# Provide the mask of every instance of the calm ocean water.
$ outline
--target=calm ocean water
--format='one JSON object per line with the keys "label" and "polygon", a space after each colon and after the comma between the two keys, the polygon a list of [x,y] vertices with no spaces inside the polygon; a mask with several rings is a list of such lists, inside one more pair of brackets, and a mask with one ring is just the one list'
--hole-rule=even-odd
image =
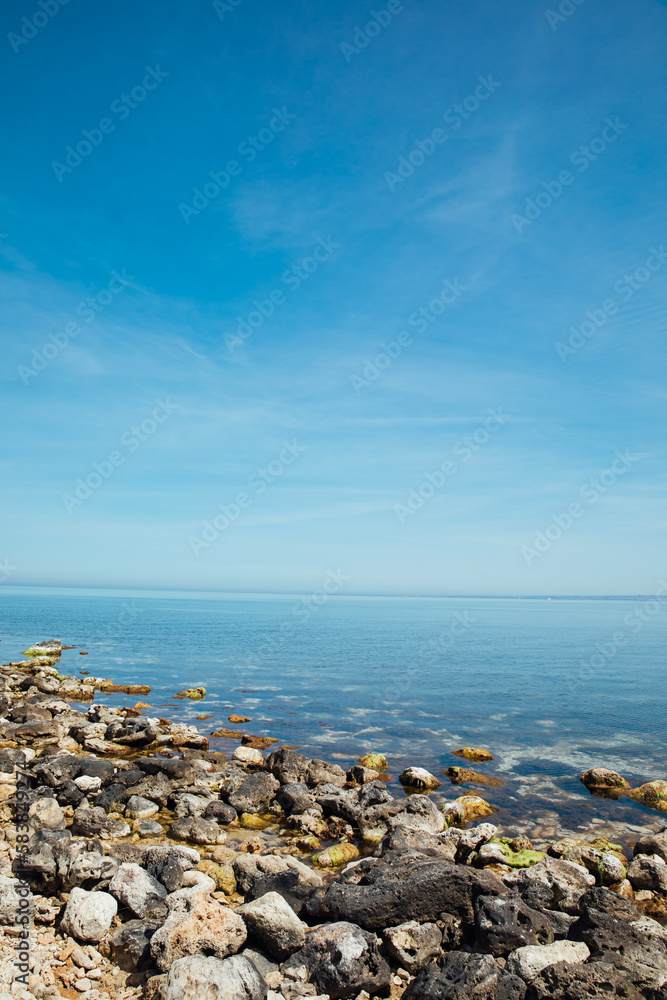
{"label": "calm ocean water", "polygon": [[[293,597],[92,592],[2,588],[1,651],[3,663],[21,658],[21,651],[36,640],[55,638],[89,652],[84,661],[77,649],[63,653],[62,672],[77,674],[83,669],[118,682],[151,684],[150,713],[193,722],[206,734],[225,724],[231,711],[252,719],[243,729],[346,764],[371,749],[387,753],[393,780],[408,765],[422,765],[435,773],[460,761],[450,751],[465,744],[489,748],[496,759],[476,769],[504,780],[504,785],[480,790],[498,809],[497,820],[507,832],[525,831],[538,840],[561,831],[610,833],[627,843],[636,839],[633,830],[664,827],[667,819],[627,800],[611,802],[591,797],[577,779],[585,769],[599,764],[618,770],[633,784],[667,776],[667,604],[637,600],[386,599],[334,597],[318,605]],[[199,684],[208,688],[205,703],[173,701],[174,692]],[[444,777],[435,799],[464,794]],[[124,695],[99,699],[118,705],[133,703]],[[236,744],[214,739],[213,747],[228,750]]]}

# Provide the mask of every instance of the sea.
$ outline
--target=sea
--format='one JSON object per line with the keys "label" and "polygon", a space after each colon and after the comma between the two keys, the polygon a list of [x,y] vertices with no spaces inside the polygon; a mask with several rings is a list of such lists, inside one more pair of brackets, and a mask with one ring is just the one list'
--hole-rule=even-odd
{"label": "sea", "polygon": [[[538,845],[563,835],[606,836],[626,846],[642,831],[663,829],[667,818],[624,797],[615,801],[591,796],[578,779],[588,767],[603,766],[620,772],[634,786],[667,776],[667,603],[648,597],[611,599],[411,598],[225,594],[3,587],[0,593],[0,653],[4,664],[22,659],[22,651],[36,641],[55,638],[74,648],[63,652],[60,672],[150,685],[147,714],[190,723],[207,735],[223,727],[277,739],[277,743],[348,767],[370,750],[386,754],[391,792],[403,795],[398,776],[408,766],[425,767],[442,781],[433,799],[450,800],[467,793],[481,794],[496,810],[493,820],[507,836],[528,835]],[[493,786],[453,785],[445,772],[451,766],[466,766],[501,782]],[[451,753],[465,745],[489,750],[493,761],[471,765]],[[196,702],[173,698],[184,688],[205,686],[206,699]],[[97,701],[128,707],[138,699],[122,695],[99,695]],[[239,740],[211,738],[211,748],[231,753]],[[250,718],[244,725],[230,725],[230,713]]]}

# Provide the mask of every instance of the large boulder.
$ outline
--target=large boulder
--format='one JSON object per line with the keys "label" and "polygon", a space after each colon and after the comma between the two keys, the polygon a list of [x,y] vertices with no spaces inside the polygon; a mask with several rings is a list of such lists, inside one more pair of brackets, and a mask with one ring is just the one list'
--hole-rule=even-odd
{"label": "large boulder", "polygon": [[[507,890],[501,881],[490,872],[450,864],[445,861],[416,854],[407,854],[390,863],[365,861],[325,889],[316,890],[306,904],[306,912],[314,921],[350,920],[369,930],[376,930],[397,925],[412,919],[423,921],[437,921],[443,912],[457,916],[467,925],[474,924],[474,903],[478,896],[507,896]],[[364,882],[356,884],[362,876]]]}
{"label": "large boulder", "polygon": [[476,901],[476,937],[480,950],[499,956],[505,955],[514,950],[525,946],[550,944],[554,938],[553,927],[547,918],[541,913],[528,907],[518,896],[502,897],[497,896],[493,897],[480,896]]}
{"label": "large boulder", "polygon": [[244,922],[234,911],[212,899],[209,894],[215,887],[213,880],[208,878],[191,888],[181,889],[168,896],[169,915],[163,925],[151,938],[151,952],[154,962],[161,971],[166,971],[179,959],[189,955],[199,955],[203,953],[222,959],[237,952],[245,942],[247,934]]}
{"label": "large boulder", "polygon": [[61,930],[81,941],[97,943],[107,934],[118,909],[116,899],[111,895],[105,892],[94,891],[88,892],[80,887],[76,887],[71,890],[61,923]]}
{"label": "large boulder", "polygon": [[305,946],[306,927],[281,895],[274,891],[270,891],[262,896],[239,907],[237,913],[243,918],[251,938],[269,954],[281,961]]}
{"label": "large boulder", "polygon": [[264,1000],[267,994],[267,986],[252,962],[242,956],[237,955],[223,960],[213,957],[204,957],[200,955],[193,955],[176,960],[171,967],[166,981],[161,992],[161,1000]]}
{"label": "large boulder", "polygon": [[391,977],[389,966],[380,953],[377,938],[353,923],[344,921],[331,923],[308,933],[305,947],[293,955],[283,966],[283,974],[303,966],[307,969],[309,982],[315,985],[321,994],[326,994],[333,1000],[343,1000],[365,990],[373,995],[388,989]]}
{"label": "large boulder", "polygon": [[466,952],[452,951],[431,963],[409,984],[403,995],[403,1000],[483,1000],[523,1000],[526,985],[516,977],[502,972],[490,955],[471,954]]}

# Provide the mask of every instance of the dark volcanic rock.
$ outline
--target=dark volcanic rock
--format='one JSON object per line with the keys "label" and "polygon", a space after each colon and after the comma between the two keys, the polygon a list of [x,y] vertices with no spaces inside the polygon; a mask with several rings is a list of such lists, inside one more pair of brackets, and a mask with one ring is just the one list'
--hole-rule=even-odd
{"label": "dark volcanic rock", "polygon": [[264,771],[260,771],[247,777],[239,788],[230,794],[228,800],[230,805],[239,813],[258,813],[265,812],[280,786],[279,781],[271,774]]}
{"label": "dark volcanic rock", "polygon": [[72,833],[87,837],[99,837],[103,839],[108,839],[127,836],[130,832],[129,826],[123,821],[114,819],[107,816],[103,808],[94,807],[90,808],[79,807],[75,812],[72,827]]}
{"label": "dark volcanic rock", "polygon": [[212,819],[222,825],[228,825],[235,822],[238,817],[236,810],[231,806],[219,800],[215,800],[208,803],[204,815],[204,819]]}
{"label": "dark volcanic rock", "polygon": [[455,951],[439,958],[426,967],[407,988],[403,996],[404,1000],[485,1000],[523,1000],[526,988],[525,983],[515,976],[503,974],[491,956]]}
{"label": "dark volcanic rock", "polygon": [[301,782],[283,784],[276,793],[276,799],[287,814],[300,814],[313,807],[316,803],[315,798],[311,790],[305,783]]}
{"label": "dark volcanic rock", "polygon": [[194,769],[191,763],[180,758],[166,758],[155,756],[157,757],[141,757],[134,761],[135,765],[140,768],[146,773],[154,775],[159,773],[163,773],[171,780],[175,780],[190,779],[194,773]]}
{"label": "dark volcanic rock", "polygon": [[376,937],[350,922],[335,922],[308,933],[305,947],[290,957],[283,965],[283,971],[304,966],[308,969],[310,982],[316,985],[321,994],[327,994],[333,1000],[340,1000],[357,995],[363,989],[374,995],[388,989],[390,982],[390,968],[380,953]]}
{"label": "dark volcanic rock", "polygon": [[607,1000],[617,997],[627,1000],[644,1000],[644,994],[629,982],[625,974],[610,964],[594,962],[581,965],[559,962],[542,970],[528,986],[526,1000],[551,1000],[556,997],[560,1000],[592,1000],[596,998]]}
{"label": "dark volcanic rock", "polygon": [[[474,924],[474,903],[478,896],[506,896],[508,891],[500,880],[491,873],[461,866],[415,854],[402,856],[391,865],[379,860],[367,870],[360,884],[350,884],[345,875],[325,889],[317,890],[308,901],[306,912],[314,921],[353,920],[370,931],[403,923],[408,920],[436,921],[443,912],[460,917],[465,925]],[[353,868],[349,876],[356,879],[359,875]]]}
{"label": "dark volcanic rock", "polygon": [[150,949],[150,941],[154,933],[160,926],[159,921],[135,919],[127,922],[119,927],[110,938],[114,961],[125,971],[143,971],[153,966]]}
{"label": "dark volcanic rock", "polygon": [[245,894],[245,903],[257,899],[269,892],[273,891],[279,893],[291,907],[298,916],[305,917],[303,912],[307,901],[314,891],[315,887],[304,883],[295,868],[285,872],[264,874],[257,878]]}
{"label": "dark volcanic rock", "polygon": [[498,956],[505,955],[517,948],[529,945],[542,945],[551,943],[554,939],[553,929],[548,919],[541,913],[526,906],[519,896],[501,897],[490,897],[480,896],[476,901],[476,913],[475,917],[477,942],[480,950]]}
{"label": "dark volcanic rock", "polygon": [[299,782],[304,780],[309,761],[307,757],[289,749],[280,749],[269,754],[265,761],[265,767],[278,779],[281,784]]}
{"label": "dark volcanic rock", "polygon": [[[663,928],[632,916],[635,905],[604,889],[596,889],[587,894],[581,905],[581,917],[571,926],[570,939],[584,941],[591,951],[592,960],[610,964],[623,971],[628,981],[641,988],[663,987],[667,981],[667,936]],[[589,900],[596,904],[589,906]]]}

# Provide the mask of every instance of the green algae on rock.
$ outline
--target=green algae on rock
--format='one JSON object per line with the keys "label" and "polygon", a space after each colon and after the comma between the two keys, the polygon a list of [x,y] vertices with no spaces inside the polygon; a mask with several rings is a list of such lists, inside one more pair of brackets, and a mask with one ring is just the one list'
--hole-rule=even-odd
{"label": "green algae on rock", "polygon": [[514,869],[528,868],[542,860],[545,856],[545,852],[524,848],[517,851],[512,848],[513,839],[506,837],[493,838],[480,849],[479,856],[485,863],[491,860],[495,862],[505,864]]}
{"label": "green algae on rock", "polygon": [[311,861],[320,867],[337,867],[355,860],[361,855],[355,844],[346,841],[331,846],[321,851],[317,852],[311,856]]}
{"label": "green algae on rock", "polygon": [[173,698],[177,699],[202,700],[207,696],[206,688],[202,687],[187,689],[174,695]]}
{"label": "green algae on rock", "polygon": [[648,807],[661,812],[667,812],[667,781],[661,780],[656,780],[644,784],[637,788],[626,793],[628,797]]}
{"label": "green algae on rock", "polygon": [[448,826],[457,826],[462,828],[474,820],[486,818],[498,810],[481,797],[473,795],[464,795],[451,802],[444,802],[439,806],[445,815],[445,819]]}
{"label": "green algae on rock", "polygon": [[387,760],[384,754],[378,753],[370,753],[358,759],[358,763],[363,766],[377,771],[381,771],[387,768]]}

